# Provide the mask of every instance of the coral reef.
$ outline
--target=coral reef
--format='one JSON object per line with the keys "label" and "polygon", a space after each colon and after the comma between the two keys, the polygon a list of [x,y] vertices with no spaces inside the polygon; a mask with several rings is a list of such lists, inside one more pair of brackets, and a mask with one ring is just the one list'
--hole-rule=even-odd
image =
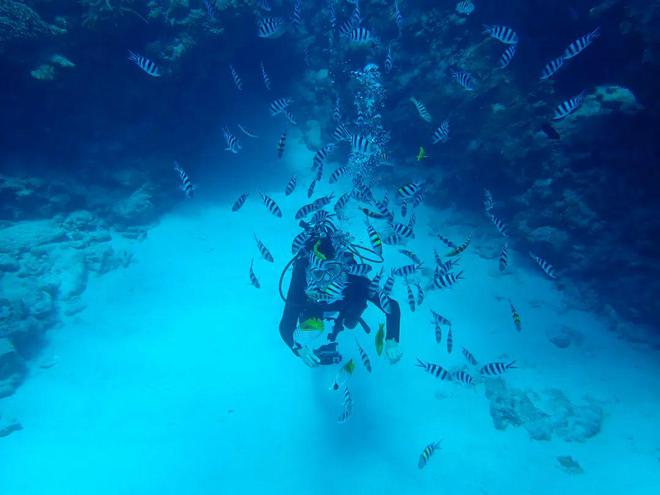
{"label": "coral reef", "polygon": [[0,4],[0,49],[2,49],[3,45],[9,42],[34,39],[48,35],[59,34],[63,34],[65,30],[57,26],[46,23],[39,15],[38,13],[29,6],[22,2],[11,0],[3,0]]}
{"label": "coral reef", "polygon": [[594,400],[588,399],[581,405],[575,405],[559,390],[553,389],[540,392],[520,390],[509,388],[503,379],[495,379],[486,382],[486,396],[490,403],[490,411],[494,425],[498,430],[506,429],[509,425],[525,428],[532,439],[537,440],[548,440],[557,437],[566,441],[583,442],[599,433],[603,419],[603,410]]}

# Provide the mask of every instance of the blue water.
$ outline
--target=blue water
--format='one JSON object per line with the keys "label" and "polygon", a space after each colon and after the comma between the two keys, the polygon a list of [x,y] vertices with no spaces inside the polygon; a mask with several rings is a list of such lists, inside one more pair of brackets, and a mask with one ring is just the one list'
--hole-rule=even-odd
{"label": "blue water", "polygon": [[[655,35],[660,5],[637,2],[529,2],[505,5],[476,0],[470,15],[458,12],[456,2],[400,1],[402,24],[398,28],[392,2],[360,1],[361,24],[376,39],[359,46],[338,31],[356,10],[353,3],[301,0],[301,28],[293,26],[294,0],[274,1],[270,13],[251,2],[214,2],[212,17],[203,1],[37,1],[1,4],[0,66],[3,70],[0,182],[0,494],[207,494],[228,492],[294,494],[459,492],[472,494],[655,493],[660,482],[658,319],[657,125]],[[369,249],[370,281],[383,268],[382,282],[362,315],[369,332],[358,325],[337,335],[340,363],[309,367],[278,331],[292,274],[286,262],[306,263],[319,234],[315,233],[301,253],[291,247],[302,226],[294,214],[304,205],[330,195],[331,222],[347,243]],[[400,339],[379,347],[378,328],[387,321],[380,299],[391,270],[413,263],[403,250],[412,251],[421,261],[407,277],[397,276],[389,298],[400,306]],[[538,81],[544,65],[597,26],[601,34],[547,81]],[[500,56],[508,46],[482,32],[482,24],[504,25],[520,38],[511,65],[500,69]],[[322,332],[301,331],[302,317],[292,338],[310,352],[330,342],[329,319]],[[282,16],[286,32],[273,39],[258,38],[257,21]],[[565,118],[552,120],[559,103],[581,94],[578,106]],[[273,100],[286,97],[295,123],[268,110]],[[320,179],[312,166],[316,151],[333,142]],[[452,78],[452,71],[469,71],[476,87],[468,92]],[[238,154],[225,150],[224,128],[240,140]],[[384,242],[381,262],[366,227],[367,221]],[[445,119],[450,127],[447,138],[435,144],[432,135]],[[147,58],[146,71],[127,59],[129,49]],[[267,194],[283,213],[271,214],[259,194]],[[338,122],[347,126],[347,140],[333,138]],[[254,236],[272,253],[273,263],[261,256]],[[437,263],[456,262],[445,278]],[[245,192],[248,200],[237,212],[231,206]],[[262,60],[272,88],[266,89],[259,66]],[[284,188],[295,175],[298,187],[288,196]],[[230,64],[241,78],[241,91],[233,83]],[[344,208],[334,206],[344,193],[352,197]],[[348,169],[336,182],[328,178],[341,167]],[[336,11],[336,28],[330,25],[329,5]],[[175,160],[185,172],[183,180],[174,170]],[[307,309],[315,294],[308,283]],[[390,47],[392,69],[384,62]],[[250,266],[260,286],[250,282]]]}

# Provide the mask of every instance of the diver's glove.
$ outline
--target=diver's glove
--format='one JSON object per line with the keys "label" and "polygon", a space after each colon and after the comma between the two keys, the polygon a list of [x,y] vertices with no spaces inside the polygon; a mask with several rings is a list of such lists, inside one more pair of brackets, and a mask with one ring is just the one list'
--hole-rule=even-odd
{"label": "diver's glove", "polygon": [[295,354],[302,359],[305,364],[310,367],[317,367],[320,363],[320,359],[310,348],[306,346],[295,345],[292,349]]}
{"label": "diver's glove", "polygon": [[390,362],[390,364],[394,364],[398,363],[402,356],[402,352],[399,345],[397,341],[393,339],[385,340],[385,353]]}

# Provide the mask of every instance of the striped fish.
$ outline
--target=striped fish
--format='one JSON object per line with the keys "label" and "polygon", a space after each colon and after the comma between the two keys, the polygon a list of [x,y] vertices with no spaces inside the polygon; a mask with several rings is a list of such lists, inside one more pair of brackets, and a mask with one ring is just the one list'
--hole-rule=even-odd
{"label": "striped fish", "polygon": [[408,199],[414,197],[421,192],[424,185],[424,182],[413,182],[400,187],[398,190],[398,195],[404,199]]}
{"label": "striped fish", "polygon": [[287,131],[284,131],[280,137],[277,147],[277,157],[281,159],[285,150],[286,143],[287,137]]}
{"label": "striped fish", "polygon": [[342,212],[351,198],[350,193],[346,193],[342,194],[337,201],[334,206],[335,213],[338,215]]}
{"label": "striped fish", "polygon": [[307,193],[307,197],[310,198],[314,193],[315,187],[317,183],[317,179],[313,179],[308,188]]}
{"label": "striped fish", "polygon": [[242,91],[243,89],[243,83],[234,67],[230,63],[229,67],[234,84],[238,91]]}
{"label": "striped fish", "polygon": [[334,30],[336,26],[336,13],[333,2],[328,5],[328,12],[330,24],[332,29]]}
{"label": "striped fish", "polygon": [[464,347],[462,349],[462,353],[468,363],[473,366],[477,366],[478,365],[478,361],[476,359],[470,351]]}
{"label": "striped fish", "polygon": [[582,36],[570,44],[563,53],[563,57],[568,60],[576,56],[589,46],[590,46],[593,41],[600,36],[600,28],[596,28],[595,30],[587,34]]}
{"label": "striped fish", "polygon": [[440,325],[436,325],[435,328],[435,339],[438,344],[440,344],[442,341],[442,328]]}
{"label": "striped fish", "polygon": [[484,33],[489,34],[491,38],[493,38],[503,43],[513,45],[517,44],[519,40],[518,35],[510,28],[505,26],[491,25],[484,25]]}
{"label": "striped fish", "polygon": [[422,286],[418,283],[415,283],[418,292],[417,299],[417,306],[421,306],[424,300],[425,296]]}
{"label": "striped fish", "polygon": [[279,98],[271,102],[269,109],[272,117],[279,114],[283,112],[291,103],[292,99],[288,97],[282,97],[284,98]]}
{"label": "striped fish", "polygon": [[344,291],[346,287],[345,283],[341,281],[334,281],[327,286],[323,289],[321,294],[323,302],[330,303],[335,302],[343,300],[344,296]]}
{"label": "striped fish", "polygon": [[425,362],[418,358],[417,361],[417,366],[424,369],[428,373],[441,380],[451,380],[450,375],[448,371],[439,365],[434,363],[429,362]]}
{"label": "striped fish", "polygon": [[382,240],[383,244],[388,245],[394,245],[401,244],[402,240],[400,236],[394,232],[392,232],[387,236],[382,238]]}
{"label": "striped fish", "polygon": [[283,112],[286,118],[292,126],[293,125],[297,125],[297,121],[295,117],[289,109],[285,109]]}
{"label": "striped fish", "polygon": [[232,212],[235,212],[239,210],[244,204],[249,194],[250,193],[242,193],[236,200],[233,204],[232,207]]}
{"label": "striped fish", "polygon": [[227,147],[226,146],[225,150],[230,152],[236,154],[242,149],[242,147],[238,139],[230,132],[228,128],[224,128],[223,132]]}
{"label": "striped fish", "polygon": [[423,469],[432,455],[433,455],[436,450],[440,449],[440,442],[435,442],[426,446],[420,456],[418,463],[418,468]]}
{"label": "striped fish", "polygon": [[350,417],[352,413],[353,402],[348,388],[344,386],[344,397],[343,410],[338,419],[338,423],[342,424],[347,422]]}
{"label": "striped fish", "polygon": [[412,206],[413,208],[417,208],[423,201],[425,197],[425,192],[422,190],[417,194],[413,196],[412,201],[413,199]]}
{"label": "striped fish", "polygon": [[298,220],[303,218],[307,216],[311,213],[318,210],[319,209],[314,203],[310,203],[310,204],[303,205],[296,213],[295,215],[295,219]]}
{"label": "striped fish", "polygon": [[334,183],[346,173],[348,169],[348,167],[344,166],[337,169],[330,175],[329,179],[329,183],[332,184]]}
{"label": "striped fish", "polygon": [[242,132],[249,137],[254,138],[258,138],[258,135],[253,131],[245,127],[240,124],[237,124],[237,126],[241,131]]}
{"label": "striped fish", "polygon": [[451,272],[443,274],[437,274],[434,277],[434,282],[437,288],[442,289],[447,289],[453,287],[457,282],[463,278],[463,272],[461,271],[456,274]]}
{"label": "striped fish", "polygon": [[393,289],[395,282],[394,276],[391,272],[390,274],[386,280],[384,285],[383,288],[383,293],[387,295],[388,296],[390,295]]}
{"label": "striped fish", "polygon": [[364,366],[368,373],[372,373],[372,366],[369,358],[366,352],[360,345],[356,337],[355,341],[362,361]]}
{"label": "striped fish", "polygon": [[208,17],[212,20],[214,20],[217,12],[217,9],[215,4],[215,0],[204,0],[203,3],[206,9]]}
{"label": "striped fish", "polygon": [[468,91],[474,91],[476,86],[475,82],[472,76],[468,73],[464,71],[452,71],[452,78],[463,88]]}
{"label": "striped fish", "polygon": [[556,108],[554,113],[553,120],[561,120],[575,111],[582,105],[584,98],[583,93],[578,95],[563,102]]}
{"label": "striped fish", "polygon": [[389,295],[385,294],[385,292],[381,291],[378,294],[380,306],[385,313],[389,315],[391,312],[391,308]]}
{"label": "striped fish", "polygon": [[515,328],[520,333],[522,329],[521,318],[519,314],[513,304],[509,300],[512,316],[512,320],[513,318]]}
{"label": "striped fish", "polygon": [[554,267],[549,263],[540,257],[531,252],[529,252],[530,257],[535,261],[538,265],[546,274],[549,278],[556,279],[556,273]]}
{"label": "striped fish", "polygon": [[504,69],[509,66],[515,55],[517,49],[517,45],[512,44],[503,52],[500,58],[500,68]]}
{"label": "striped fish", "polygon": [[497,218],[494,214],[490,213],[488,216],[491,221],[495,226],[500,234],[505,237],[508,237],[508,229],[507,227],[501,219]]}
{"label": "striped fish", "polygon": [[141,69],[150,76],[155,77],[160,77],[161,73],[158,67],[149,59],[143,56],[129,50],[129,55],[128,60],[133,62]]}
{"label": "striped fish", "polygon": [[408,211],[408,207],[407,200],[403,200],[401,204],[401,216],[404,217],[406,216]]}
{"label": "striped fish", "polygon": [[255,233],[254,236],[256,242],[257,246],[257,247],[261,255],[266,261],[270,262],[274,262],[274,258],[270,252],[260,239],[259,240]]}
{"label": "striped fish", "polygon": [[371,225],[367,223],[367,228],[369,240],[373,250],[380,256],[382,256],[383,248],[381,239],[378,233]]}
{"label": "striped fish", "polygon": [[380,281],[382,277],[384,270],[385,269],[381,268],[380,272],[371,280],[368,286],[368,290],[369,298],[372,298],[379,294],[380,288]]}
{"label": "striped fish", "polygon": [[439,142],[445,143],[448,141],[450,128],[449,121],[444,119],[436,130],[433,134],[432,139],[433,137],[433,144],[437,144]]}
{"label": "striped fish", "polygon": [[338,96],[336,97],[335,106],[333,112],[333,120],[338,123],[340,123],[342,119],[341,104],[339,97]]}
{"label": "striped fish", "polygon": [[357,134],[351,136],[352,151],[362,153],[368,153],[370,149],[370,143],[369,139],[364,136]]}
{"label": "striped fish", "polygon": [[451,322],[449,320],[438,313],[432,310],[430,310],[432,314],[434,323],[437,325],[444,325],[451,326]]}
{"label": "striped fish", "polygon": [[264,204],[267,208],[270,213],[277,217],[282,217],[282,212],[280,208],[274,200],[265,194],[260,192],[259,194]]}
{"label": "striped fish", "polygon": [[408,264],[410,265],[405,265],[394,269],[392,270],[392,274],[398,276],[407,277],[413,274],[419,267],[419,265],[413,264]]}
{"label": "striped fish", "polygon": [[301,2],[300,0],[296,0],[292,16],[292,22],[296,29],[300,29],[302,26]]}
{"label": "striped fish", "polygon": [[411,310],[413,313],[415,310],[416,305],[415,307],[416,300],[413,292],[409,284],[406,284],[407,292],[408,303]]}
{"label": "striped fish", "polygon": [[458,2],[456,6],[456,10],[459,14],[470,15],[475,9],[475,7],[471,0],[463,0]]}
{"label": "striped fish", "polygon": [[271,91],[271,82],[269,77],[266,71],[264,66],[263,61],[260,61],[260,65],[262,76],[263,81],[267,91]]}
{"label": "striped fish", "polygon": [[392,53],[391,44],[389,44],[388,47],[387,53],[384,62],[384,66],[385,70],[387,73],[391,72],[391,71],[393,67],[393,57]]}
{"label": "striped fish", "polygon": [[371,272],[372,268],[369,264],[364,264],[354,263],[356,264],[351,264],[347,266],[346,271],[348,274],[356,276],[364,276]]}
{"label": "striped fish", "polygon": [[473,378],[466,372],[462,370],[460,370],[453,373],[452,374],[452,380],[462,383],[462,384],[470,386],[474,384]]}
{"label": "striped fish", "polygon": [[418,256],[413,252],[409,250],[404,249],[400,249],[399,252],[410,259],[418,265],[422,265],[422,262]]}
{"label": "striped fish", "polygon": [[446,254],[447,257],[454,257],[459,255],[465,251],[469,246],[471,242],[471,236],[468,236],[466,240],[460,246],[454,247],[451,251]]}
{"label": "striped fish", "polygon": [[375,42],[375,39],[372,33],[367,29],[363,27],[355,27],[349,32],[348,37],[349,41],[355,46],[360,46]]}
{"label": "striped fish", "polygon": [[548,62],[544,67],[539,80],[546,80],[553,76],[564,64],[565,59],[563,55],[559,57]]}
{"label": "striped fish", "polygon": [[446,344],[447,346],[447,351],[450,355],[451,354],[453,349],[453,335],[452,328],[450,325],[448,328]]}
{"label": "striped fish", "polygon": [[305,243],[309,236],[307,232],[305,231],[304,231],[297,234],[292,242],[292,254],[297,254],[303,247]]}
{"label": "striped fish", "polygon": [[258,21],[257,26],[257,37],[264,38],[273,39],[277,38],[283,34],[285,30],[285,22],[283,18],[279,17],[264,17]]}
{"label": "striped fish", "polygon": [[287,196],[291,195],[294,191],[296,187],[297,183],[297,179],[295,175],[290,178],[290,179],[287,184],[285,190],[285,196]]}
{"label": "striped fish", "polygon": [[393,223],[392,227],[395,233],[402,238],[408,239],[415,238],[414,230],[408,225],[403,224],[399,223]]}
{"label": "striped fish", "polygon": [[485,211],[486,213],[490,213],[494,207],[494,202],[492,194],[488,189],[484,189],[484,203],[483,201]]}
{"label": "striped fish", "polygon": [[433,120],[429,112],[423,103],[418,100],[414,97],[411,97],[410,100],[415,106],[417,110],[419,115],[422,119],[423,120],[429,123]]}
{"label": "striped fish", "polygon": [[516,368],[515,361],[509,363],[499,362],[493,362],[485,364],[480,370],[480,374],[487,376],[497,376],[502,374],[508,370]]}
{"label": "striped fish", "polygon": [[317,168],[321,167],[322,168],[329,154],[332,150],[334,148],[334,144],[330,144],[324,146],[318,150],[315,154],[313,158],[313,168]]}
{"label": "striped fish", "polygon": [[508,243],[505,243],[502,248],[502,250],[499,259],[499,271],[503,273],[506,269],[508,262]]}
{"label": "striped fish", "polygon": [[183,191],[188,198],[192,198],[194,194],[195,187],[192,183],[187,173],[183,169],[176,160],[174,163],[174,169],[179,175],[181,183],[180,189]]}
{"label": "striped fish", "polygon": [[255,274],[253,270],[253,259],[252,259],[250,264],[249,273],[249,278],[252,285],[256,288],[260,288],[260,283]]}
{"label": "striped fish", "polygon": [[334,193],[325,196],[323,196],[317,199],[313,202],[313,205],[317,208],[315,209],[320,209],[326,206],[332,201],[334,197]]}
{"label": "striped fish", "polygon": [[352,136],[344,124],[338,124],[333,133],[333,137],[335,142],[346,141],[351,141]]}
{"label": "striped fish", "polygon": [[397,0],[394,1],[393,12],[393,17],[399,31],[402,29],[404,20],[402,15],[399,9]]}

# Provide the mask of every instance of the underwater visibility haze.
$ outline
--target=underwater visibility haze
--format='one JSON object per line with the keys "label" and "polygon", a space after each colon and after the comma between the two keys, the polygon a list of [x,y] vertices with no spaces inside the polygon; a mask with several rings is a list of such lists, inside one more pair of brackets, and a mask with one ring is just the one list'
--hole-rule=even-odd
{"label": "underwater visibility haze", "polygon": [[660,188],[659,164],[660,1],[612,0],[0,0],[0,311],[0,495],[65,494],[432,494],[656,494],[660,485]]}

